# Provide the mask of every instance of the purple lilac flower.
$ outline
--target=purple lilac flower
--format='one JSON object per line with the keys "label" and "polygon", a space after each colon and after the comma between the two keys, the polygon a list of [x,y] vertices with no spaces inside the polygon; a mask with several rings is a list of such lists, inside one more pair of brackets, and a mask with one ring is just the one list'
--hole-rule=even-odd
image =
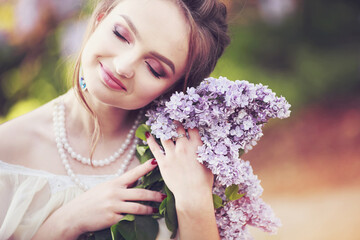
{"label": "purple lilac flower", "polygon": [[279,97],[266,86],[259,84],[255,85],[244,80],[231,81],[224,77],[217,78],[207,78],[196,88],[188,88],[186,93],[175,93],[171,96],[169,101],[159,100],[147,113],[148,120],[146,124],[151,126],[152,133],[158,138],[167,139],[177,136],[176,126],[173,120],[181,122],[185,129],[198,127],[203,144],[198,150],[198,161],[210,169],[215,174],[215,180],[213,192],[226,201],[225,192],[226,187],[236,184],[239,188],[239,193],[245,196],[235,201],[228,201],[224,207],[216,210],[217,221],[221,236],[225,239],[251,239],[245,225],[251,225],[273,233],[280,223],[271,210],[260,198],[263,190],[257,177],[253,172],[249,162],[241,159],[239,155],[240,149],[246,152],[252,149],[263,135],[262,130],[263,125],[271,118],[287,118],[290,114],[290,105],[283,97]]}
{"label": "purple lilac flower", "polygon": [[269,233],[274,234],[281,225],[280,221],[275,216],[270,206],[263,202],[262,198],[253,198],[243,197],[237,200],[228,202],[223,208],[216,210],[216,217],[219,230],[222,239],[253,239],[247,234],[242,234],[242,232],[247,230],[247,225],[257,227]]}

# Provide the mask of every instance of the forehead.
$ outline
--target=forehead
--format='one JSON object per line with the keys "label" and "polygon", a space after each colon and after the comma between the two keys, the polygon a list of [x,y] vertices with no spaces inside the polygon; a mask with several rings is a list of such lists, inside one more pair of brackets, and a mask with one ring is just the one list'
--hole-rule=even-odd
{"label": "forehead", "polygon": [[190,29],[186,19],[180,8],[173,1],[167,0],[123,0],[113,9],[109,15],[110,18],[117,19],[121,19],[121,15],[125,15],[134,25],[138,32],[139,37],[138,41],[146,48],[150,51],[156,51],[173,61],[176,66],[187,59]]}

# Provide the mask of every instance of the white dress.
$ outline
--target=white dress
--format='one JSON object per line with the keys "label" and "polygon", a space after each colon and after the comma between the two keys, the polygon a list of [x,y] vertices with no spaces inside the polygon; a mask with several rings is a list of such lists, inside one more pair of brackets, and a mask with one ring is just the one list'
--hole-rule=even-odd
{"label": "white dress", "polygon": [[[27,168],[22,166],[10,164],[0,161],[0,240],[10,239],[13,240],[27,240],[32,238],[46,218],[57,209],[83,192],[83,191],[74,184],[68,176],[64,175],[57,175],[49,172]],[[115,175],[78,175],[81,181],[92,187],[104,181],[111,179]],[[170,239],[170,233],[167,229],[163,219],[159,220],[159,233],[156,240],[166,240]]]}

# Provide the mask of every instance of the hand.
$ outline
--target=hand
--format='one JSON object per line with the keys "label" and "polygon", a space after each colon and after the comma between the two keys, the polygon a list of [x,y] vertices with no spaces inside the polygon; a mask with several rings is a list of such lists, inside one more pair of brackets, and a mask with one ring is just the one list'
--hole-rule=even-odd
{"label": "hand", "polygon": [[[100,230],[111,226],[119,221],[126,214],[141,214],[139,215],[151,214],[157,211],[157,209],[130,201],[150,201],[161,202],[165,196],[161,193],[144,189],[127,188],[134,184],[138,179],[154,169],[157,165],[156,161],[150,160],[134,168],[117,178],[107,182],[102,183],[82,194],[60,208],[46,220],[37,233],[35,239],[43,239],[44,236],[49,236],[49,229],[53,229],[55,225],[60,227],[56,228],[67,234],[61,239],[71,239],[76,237],[85,232],[90,232]],[[54,237],[51,239],[58,239],[56,235],[62,235],[53,233]]]}
{"label": "hand", "polygon": [[212,197],[213,175],[211,171],[203,165],[197,161],[197,148],[203,144],[201,138],[197,129],[188,129],[188,137],[186,137],[186,131],[180,123],[177,129],[178,134],[183,136],[175,141],[171,140],[160,140],[165,151],[162,151],[160,147],[156,142],[153,136],[147,133],[147,141],[150,148],[157,161],[163,178],[168,187],[173,193],[177,203],[183,199],[186,201],[195,201],[206,196]]}
{"label": "hand", "polygon": [[186,137],[186,131],[181,125],[177,129],[178,134],[185,137],[178,138],[174,143],[172,140],[161,140],[164,150],[163,152],[160,147],[152,136],[148,132],[147,136],[148,144],[153,154],[157,160],[161,174],[166,184],[175,196],[175,202],[179,228],[178,234],[181,239],[220,239],[215,218],[212,194],[212,189],[214,177],[211,171],[203,165],[197,161],[197,148],[203,144],[201,138],[197,129],[188,129],[188,137]]}

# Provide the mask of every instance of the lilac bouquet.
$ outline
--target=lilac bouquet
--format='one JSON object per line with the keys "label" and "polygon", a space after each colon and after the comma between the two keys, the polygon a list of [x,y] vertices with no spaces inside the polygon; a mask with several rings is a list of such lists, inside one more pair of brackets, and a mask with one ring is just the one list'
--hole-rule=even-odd
{"label": "lilac bouquet", "polygon": [[281,224],[274,214],[272,210],[260,197],[263,190],[257,177],[253,172],[250,163],[240,158],[243,153],[251,150],[263,134],[262,127],[270,118],[287,118],[290,114],[290,104],[282,97],[278,97],[268,87],[261,84],[255,85],[246,81],[231,81],[224,77],[217,78],[207,78],[196,88],[188,88],[186,93],[180,92],[174,93],[168,101],[162,100],[157,101],[154,106],[147,111],[146,115],[148,119],[146,124],[150,126],[152,132],[157,138],[170,139],[177,136],[175,120],[181,122],[185,129],[197,127],[200,133],[203,144],[198,150],[198,161],[210,169],[215,176],[215,180],[213,190],[214,204],[218,227],[222,239],[252,239],[247,229],[247,225],[258,227],[273,234]]}

